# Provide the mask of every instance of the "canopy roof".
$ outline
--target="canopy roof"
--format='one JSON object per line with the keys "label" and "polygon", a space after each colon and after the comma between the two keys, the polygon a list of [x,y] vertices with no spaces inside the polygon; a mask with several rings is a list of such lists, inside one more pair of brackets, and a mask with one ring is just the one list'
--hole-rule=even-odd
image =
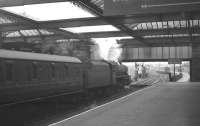
{"label": "canopy roof", "polygon": [[[200,9],[196,9],[184,11],[178,11],[174,8],[173,12],[173,5],[168,5],[170,10],[163,13],[149,14],[145,13],[141,14],[131,15],[104,16],[103,12],[104,10],[104,0],[67,0],[71,2],[66,2],[66,0],[23,0],[23,2],[19,0],[18,1],[12,0],[2,0],[0,3],[1,7],[4,7],[0,11],[0,30],[2,33],[2,40],[5,42],[13,42],[31,39],[31,40],[48,38],[57,40],[62,39],[84,39],[97,38],[120,37],[132,37],[132,39],[125,39],[118,41],[123,47],[132,46],[164,46],[169,44],[174,44],[174,46],[181,45],[190,45],[194,43],[197,44],[200,39],[199,34],[200,30]],[[44,14],[51,13],[55,17],[48,16]],[[100,27],[104,30],[97,30],[97,27]],[[34,13],[30,13],[30,10],[35,10]],[[89,26],[92,26],[92,30],[88,29]],[[177,1],[173,1],[173,3],[179,2],[178,0]],[[109,26],[110,28],[104,27],[102,26]],[[196,6],[191,3],[191,6]],[[85,26],[87,30],[84,29]],[[71,8],[68,10],[66,9]],[[42,9],[43,11],[39,10]]]}

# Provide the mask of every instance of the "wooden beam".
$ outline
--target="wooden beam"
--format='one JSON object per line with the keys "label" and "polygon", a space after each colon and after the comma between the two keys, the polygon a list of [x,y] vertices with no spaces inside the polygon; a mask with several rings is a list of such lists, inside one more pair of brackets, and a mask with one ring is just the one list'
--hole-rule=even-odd
{"label": "wooden beam", "polygon": [[50,28],[54,27],[52,28],[59,28],[63,27],[61,28],[74,27],[89,26],[104,25],[109,25],[108,23],[101,18],[99,17],[92,17],[88,18],[83,18],[69,19],[65,19],[50,21],[42,21],[38,22],[42,28],[43,27],[48,28],[48,27]]}

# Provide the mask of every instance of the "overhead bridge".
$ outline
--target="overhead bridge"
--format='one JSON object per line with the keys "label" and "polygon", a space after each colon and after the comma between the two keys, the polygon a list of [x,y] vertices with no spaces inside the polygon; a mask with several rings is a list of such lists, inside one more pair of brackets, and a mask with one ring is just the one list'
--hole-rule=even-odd
{"label": "overhead bridge", "polygon": [[179,59],[183,61],[190,61],[192,58],[192,47],[190,46],[181,46],[175,47],[171,46],[173,47],[151,47],[131,48],[123,48],[121,58],[120,60],[124,62],[146,62],[163,61],[168,61],[170,59]]}

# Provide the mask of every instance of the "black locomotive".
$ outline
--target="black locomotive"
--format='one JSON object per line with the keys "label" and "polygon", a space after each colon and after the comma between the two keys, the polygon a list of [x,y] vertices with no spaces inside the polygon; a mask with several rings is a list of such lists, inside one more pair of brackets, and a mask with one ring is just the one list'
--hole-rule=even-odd
{"label": "black locomotive", "polygon": [[62,94],[75,94],[88,92],[93,91],[103,91],[101,92],[112,90],[112,88],[120,87],[125,84],[129,83],[129,77],[126,70],[121,71],[121,70],[117,64],[104,61],[92,61],[87,63],[83,63],[82,61],[77,58],[73,57],[42,54],[15,51],[11,51],[0,49],[0,104],[19,102],[41,98],[59,95]]}

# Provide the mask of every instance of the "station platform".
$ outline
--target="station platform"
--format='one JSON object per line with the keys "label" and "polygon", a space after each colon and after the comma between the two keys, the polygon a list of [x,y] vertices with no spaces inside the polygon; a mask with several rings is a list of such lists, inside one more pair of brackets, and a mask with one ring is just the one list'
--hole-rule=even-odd
{"label": "station platform", "polygon": [[190,80],[190,76],[189,73],[183,72],[182,71],[182,76],[183,74],[182,78],[177,81],[178,82],[188,82]]}
{"label": "station platform", "polygon": [[195,82],[193,83],[189,82],[185,83],[181,83],[175,82],[177,83],[160,83],[144,89],[133,93],[127,96],[115,101],[111,102],[88,111],[54,124],[49,125],[51,126],[200,126],[200,102],[199,98],[200,94],[200,82]]}

